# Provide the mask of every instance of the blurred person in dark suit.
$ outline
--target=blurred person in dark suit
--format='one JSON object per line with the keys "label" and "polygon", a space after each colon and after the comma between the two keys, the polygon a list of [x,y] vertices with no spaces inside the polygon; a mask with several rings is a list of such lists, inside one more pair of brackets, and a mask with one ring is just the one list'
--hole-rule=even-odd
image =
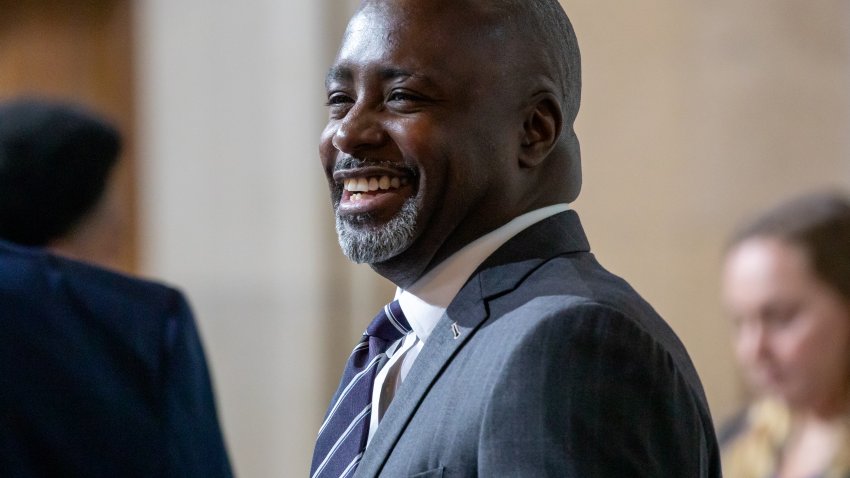
{"label": "blurred person in dark suit", "polygon": [[103,120],[76,106],[36,100],[20,100],[0,105],[0,351],[0,477],[227,477],[232,475],[217,415],[208,369],[194,320],[184,297],[176,290],[55,255],[47,247],[62,246],[64,236],[79,227],[98,202],[119,150],[119,134]]}
{"label": "blurred person in dark suit", "polygon": [[723,282],[724,301],[735,325],[734,342],[737,358],[747,380],[758,396],[745,411],[725,425],[721,433],[724,474],[727,478],[842,478],[850,476],[850,197],[837,193],[816,193],[781,204],[742,227],[733,237],[726,255]]}

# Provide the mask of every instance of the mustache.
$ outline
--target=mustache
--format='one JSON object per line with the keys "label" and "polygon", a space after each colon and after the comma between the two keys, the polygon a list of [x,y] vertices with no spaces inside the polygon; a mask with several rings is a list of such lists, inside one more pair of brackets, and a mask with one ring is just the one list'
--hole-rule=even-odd
{"label": "mustache", "polygon": [[334,165],[333,172],[350,169],[357,169],[371,166],[384,167],[392,169],[402,170],[411,176],[415,175],[415,169],[408,166],[391,161],[365,159],[361,159],[350,156],[344,156],[337,161]]}

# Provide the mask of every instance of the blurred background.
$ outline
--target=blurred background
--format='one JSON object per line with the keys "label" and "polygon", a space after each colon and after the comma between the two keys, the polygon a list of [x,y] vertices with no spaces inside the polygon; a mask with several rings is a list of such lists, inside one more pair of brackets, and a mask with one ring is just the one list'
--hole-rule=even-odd
{"label": "blurred background", "polygon": [[[214,375],[221,416],[235,469],[243,477],[306,476],[316,429],[349,350],[378,307],[390,299],[394,288],[366,267],[349,265],[337,249],[331,212],[315,146],[325,118],[323,80],[355,1],[344,0],[276,1],[126,0],[0,0],[0,100],[27,93],[83,102],[117,122],[127,141],[115,194],[128,219],[120,254],[108,263],[127,272],[161,280],[184,289],[194,305]],[[737,222],[780,200],[814,188],[850,186],[850,4],[844,0],[718,0],[713,2],[563,0],[582,45],[584,92],[577,128],[583,151],[584,191],[574,206],[581,216],[599,261],[631,282],[672,325],[690,351],[703,380],[717,425],[734,413],[746,397],[733,361],[728,321],[720,307],[718,279],[723,242]]]}

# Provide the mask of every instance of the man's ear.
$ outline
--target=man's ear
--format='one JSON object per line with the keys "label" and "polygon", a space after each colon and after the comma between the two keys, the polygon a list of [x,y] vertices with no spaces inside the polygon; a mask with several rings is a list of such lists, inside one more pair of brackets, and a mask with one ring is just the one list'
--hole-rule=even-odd
{"label": "man's ear", "polygon": [[562,132],[563,124],[563,114],[560,103],[551,92],[542,92],[535,95],[526,111],[523,127],[523,131],[519,157],[520,167],[533,168],[543,162],[558,142]]}

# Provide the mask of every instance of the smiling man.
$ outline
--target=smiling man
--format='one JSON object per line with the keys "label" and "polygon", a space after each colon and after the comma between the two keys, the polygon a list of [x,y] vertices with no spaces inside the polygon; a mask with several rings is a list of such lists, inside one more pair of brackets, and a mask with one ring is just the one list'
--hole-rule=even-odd
{"label": "smiling man", "polygon": [[340,245],[351,261],[366,263],[398,286],[397,297],[372,322],[352,353],[318,435],[310,476],[425,476],[716,477],[720,472],[713,428],[701,384],[683,346],[665,322],[624,281],[602,269],[591,253],[577,216],[568,206],[578,195],[581,182],[579,146],[572,126],[578,111],[581,85],[579,52],[571,24],[556,0],[365,0],[351,20],[326,82],[329,119],[321,139],[320,153],[330,188]]}

